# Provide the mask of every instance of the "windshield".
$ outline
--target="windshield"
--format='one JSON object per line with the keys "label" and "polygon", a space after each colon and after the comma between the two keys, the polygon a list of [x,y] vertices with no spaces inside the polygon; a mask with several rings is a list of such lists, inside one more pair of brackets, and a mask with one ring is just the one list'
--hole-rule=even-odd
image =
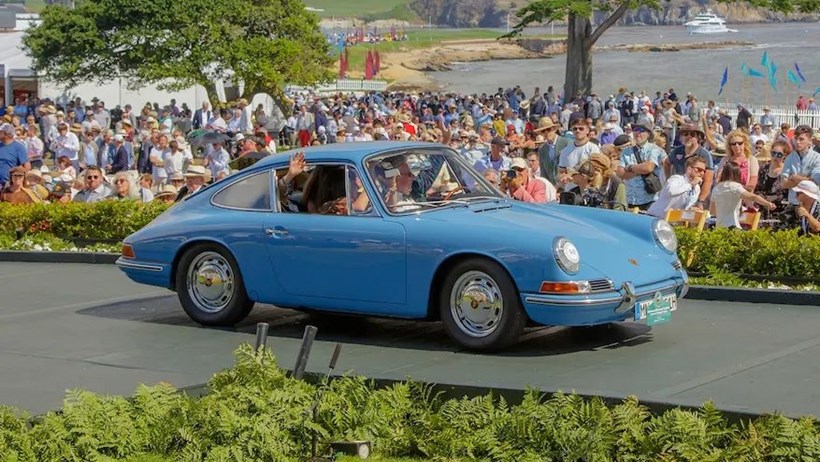
{"label": "windshield", "polygon": [[453,151],[443,149],[429,150],[413,150],[400,153],[391,153],[372,157],[364,163],[382,202],[390,213],[406,213],[452,205],[463,205],[473,201],[502,199],[505,197],[467,164]]}

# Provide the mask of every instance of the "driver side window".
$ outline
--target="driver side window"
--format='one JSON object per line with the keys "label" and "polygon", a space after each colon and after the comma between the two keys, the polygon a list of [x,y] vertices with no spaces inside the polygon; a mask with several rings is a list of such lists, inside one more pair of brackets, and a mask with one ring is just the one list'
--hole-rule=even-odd
{"label": "driver side window", "polygon": [[[281,211],[288,212],[330,215],[347,215],[370,216],[375,214],[371,201],[364,186],[362,178],[353,166],[336,164],[315,164],[299,178],[289,185],[277,184]],[[287,170],[281,168],[277,173],[277,178],[282,178]]]}

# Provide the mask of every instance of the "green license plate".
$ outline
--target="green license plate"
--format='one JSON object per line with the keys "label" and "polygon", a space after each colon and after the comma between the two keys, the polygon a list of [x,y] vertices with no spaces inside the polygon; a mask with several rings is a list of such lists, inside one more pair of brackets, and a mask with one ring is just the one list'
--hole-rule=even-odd
{"label": "green license plate", "polygon": [[677,304],[676,295],[673,294],[664,296],[658,291],[652,299],[640,302],[635,305],[635,321],[647,322],[645,323],[651,326],[668,322],[671,318],[672,312],[677,309]]}

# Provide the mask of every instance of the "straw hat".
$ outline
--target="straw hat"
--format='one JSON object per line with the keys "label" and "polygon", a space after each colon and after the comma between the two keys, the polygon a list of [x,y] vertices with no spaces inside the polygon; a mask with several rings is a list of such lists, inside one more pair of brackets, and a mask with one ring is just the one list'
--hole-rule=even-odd
{"label": "straw hat", "polygon": [[541,117],[538,122],[538,127],[533,130],[535,132],[539,132],[551,129],[557,127],[550,117]]}
{"label": "straw hat", "polygon": [[205,178],[207,174],[205,168],[197,165],[189,166],[187,173],[184,175],[186,178],[191,177],[200,177]]}
{"label": "straw hat", "polygon": [[155,194],[154,198],[162,198],[172,196],[177,196],[178,192],[177,188],[172,185],[164,185],[159,192]]}

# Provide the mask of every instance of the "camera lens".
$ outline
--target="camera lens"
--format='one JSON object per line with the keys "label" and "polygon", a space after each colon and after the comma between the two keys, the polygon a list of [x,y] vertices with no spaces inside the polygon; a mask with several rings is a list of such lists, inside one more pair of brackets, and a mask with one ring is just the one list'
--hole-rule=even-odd
{"label": "camera lens", "polygon": [[507,171],[507,178],[511,180],[517,177],[517,173],[515,170],[511,169]]}

